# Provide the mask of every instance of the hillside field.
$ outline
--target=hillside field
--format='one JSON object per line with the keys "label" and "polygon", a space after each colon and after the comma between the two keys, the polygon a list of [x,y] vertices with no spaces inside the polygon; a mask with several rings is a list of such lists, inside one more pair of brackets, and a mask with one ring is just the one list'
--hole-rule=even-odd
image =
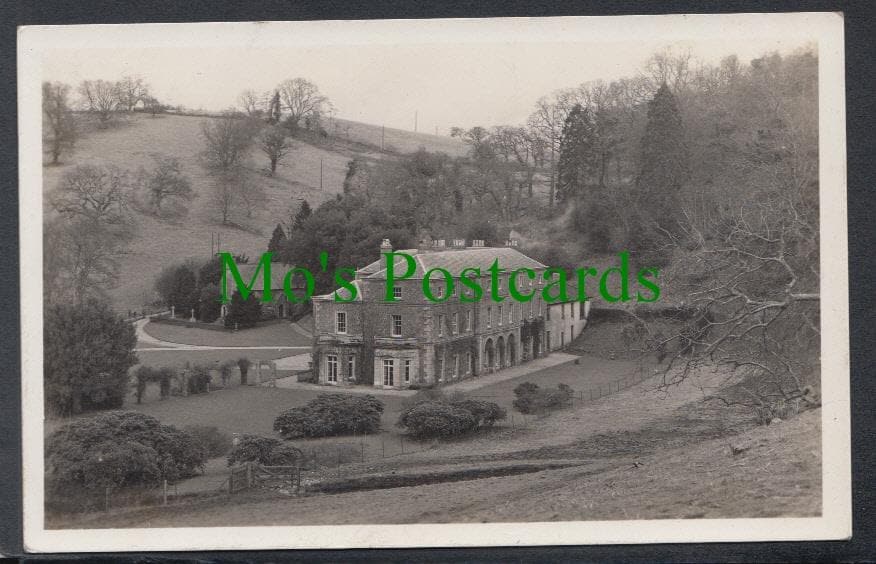
{"label": "hillside field", "polygon": [[416,151],[421,147],[434,152],[442,152],[454,157],[461,157],[467,154],[468,148],[461,140],[452,137],[386,127],[341,119],[334,119],[336,126],[329,125],[329,133],[338,137],[380,148],[383,141],[384,151],[396,153],[410,153]]}
{"label": "hillside field", "polygon": [[[78,141],[72,154],[62,157],[62,165],[43,167],[43,191],[46,196],[55,189],[65,171],[78,164],[91,163],[117,166],[134,174],[141,167],[152,167],[152,154],[161,154],[180,158],[185,175],[191,180],[196,197],[189,206],[190,211],[186,219],[169,221],[137,213],[138,235],[128,254],[121,258],[120,284],[109,292],[117,311],[140,310],[154,300],[153,284],[155,277],[165,265],[192,258],[205,261],[211,254],[211,235],[221,237],[222,249],[255,257],[264,252],[274,227],[281,222],[285,224],[304,198],[313,208],[342,191],[348,161],[356,157],[372,160],[381,158],[381,154],[362,143],[373,143],[374,127],[349,121],[351,142],[342,139],[330,140],[320,147],[293,139],[293,149],[280,164],[274,177],[266,176],[267,160],[257,147],[252,148],[247,167],[248,180],[263,187],[266,196],[250,218],[241,213],[234,220],[240,227],[223,225],[211,201],[212,181],[200,163],[199,154],[204,149],[200,133],[202,123],[213,118],[190,116],[166,115],[153,118],[142,114],[136,114],[105,130],[90,129]],[[421,145],[433,150],[450,150],[462,144],[453,139],[387,129],[387,137],[396,149],[415,150]],[[379,145],[380,127],[376,127]],[[44,211],[51,213],[46,202]]]}

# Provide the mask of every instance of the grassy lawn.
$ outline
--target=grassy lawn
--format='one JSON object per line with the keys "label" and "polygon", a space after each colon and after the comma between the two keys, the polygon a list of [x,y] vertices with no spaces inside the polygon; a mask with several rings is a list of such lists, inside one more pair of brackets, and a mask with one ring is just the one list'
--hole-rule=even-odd
{"label": "grassy lawn", "polygon": [[233,332],[216,331],[207,329],[162,323],[151,322],[144,325],[144,331],[154,338],[165,341],[184,344],[210,346],[308,346],[312,344],[311,340],[292,329],[289,322],[279,322]]}
{"label": "grassy lawn", "polygon": [[[145,402],[139,406],[131,402],[125,407],[154,416],[164,423],[179,426],[192,424],[214,426],[228,433],[242,433],[273,436],[273,420],[283,409],[303,405],[321,393],[340,391],[328,388],[324,390],[308,390],[239,386],[202,395],[157,400],[157,391],[153,385],[148,391]],[[607,390],[607,383],[631,373],[635,367],[632,363],[584,357],[579,365],[569,363],[545,369],[469,392],[466,396],[494,402],[507,409],[510,418],[497,426],[507,429],[538,425],[534,416],[525,418],[511,407],[514,399],[513,389],[521,382],[530,381],[546,387],[552,387],[564,382],[577,391],[587,390],[589,386],[603,385],[603,390]],[[436,445],[406,441],[395,423],[402,410],[405,397],[378,395],[385,405],[381,434],[364,437],[342,437],[297,441],[304,444],[336,444],[357,446],[367,459],[376,458],[432,449]],[[171,362],[180,367],[187,359],[193,362],[209,362],[229,358],[233,359],[244,353],[251,358],[267,358],[271,351],[196,351],[174,352],[157,351],[139,354],[143,363]],[[447,444],[451,448],[458,446],[464,449],[465,441]]]}

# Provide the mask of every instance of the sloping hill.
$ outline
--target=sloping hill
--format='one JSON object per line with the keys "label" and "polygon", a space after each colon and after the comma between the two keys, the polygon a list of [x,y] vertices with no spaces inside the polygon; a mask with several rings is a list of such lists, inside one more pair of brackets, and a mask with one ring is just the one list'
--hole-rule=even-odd
{"label": "sloping hill", "polygon": [[393,153],[411,153],[422,147],[430,151],[446,153],[451,156],[465,156],[469,149],[460,139],[426,133],[403,130],[341,119],[335,119],[336,126],[333,131],[329,125],[329,133],[343,139],[371,146],[377,149],[381,149],[381,142],[384,150]]}
{"label": "sloping hill", "polygon": [[[267,161],[257,148],[253,147],[247,171],[249,181],[259,184],[265,191],[265,201],[255,209],[252,216],[240,220],[240,227],[223,226],[211,202],[212,182],[198,160],[204,145],[200,135],[201,123],[213,118],[171,115],[153,118],[143,115],[133,115],[127,122],[105,130],[90,131],[78,142],[74,153],[65,158],[62,166],[43,168],[43,185],[45,194],[54,189],[65,171],[75,165],[87,162],[112,165],[134,172],[140,167],[151,167],[151,154],[160,153],[179,158],[197,196],[190,206],[190,213],[183,221],[171,222],[138,214],[138,235],[128,254],[121,258],[121,278],[119,286],[110,292],[117,311],[138,310],[153,300],[153,280],[163,266],[190,258],[208,259],[211,249],[211,235],[220,234],[223,249],[255,257],[265,250],[273,228],[278,222],[287,222],[291,211],[296,210],[302,197],[313,207],[341,192],[348,161],[357,156],[371,160],[385,157],[379,152],[359,143],[340,139],[317,146],[293,140],[293,150],[279,166],[275,177],[265,175]],[[351,127],[351,138],[374,130],[375,126],[347,122]],[[415,138],[411,133],[409,142],[398,141],[403,137],[389,137],[401,147],[409,147]],[[434,151],[443,146],[416,141]],[[424,135],[423,139],[440,138]]]}

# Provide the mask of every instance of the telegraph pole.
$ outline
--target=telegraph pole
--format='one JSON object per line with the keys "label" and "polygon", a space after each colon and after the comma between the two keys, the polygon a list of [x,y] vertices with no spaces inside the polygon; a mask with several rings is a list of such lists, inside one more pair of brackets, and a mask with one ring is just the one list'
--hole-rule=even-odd
{"label": "telegraph pole", "polygon": [[385,125],[382,125],[381,130],[381,151],[385,151]]}
{"label": "telegraph pole", "polygon": [[414,131],[415,132],[417,132],[418,128],[418,111],[415,110]]}
{"label": "telegraph pole", "polygon": [[323,158],[320,158],[320,189],[322,192],[323,188]]}

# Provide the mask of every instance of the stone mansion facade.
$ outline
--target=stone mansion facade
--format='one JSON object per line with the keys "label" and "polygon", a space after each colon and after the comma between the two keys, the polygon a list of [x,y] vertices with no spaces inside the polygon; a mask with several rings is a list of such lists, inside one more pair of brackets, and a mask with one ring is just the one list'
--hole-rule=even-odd
{"label": "stone mansion facade", "polygon": [[[383,253],[393,250],[388,240],[383,241],[379,260],[357,270],[353,285],[358,289],[355,301],[344,303],[334,301],[334,293],[313,298],[314,333],[313,366],[319,383],[338,386],[359,384],[385,388],[407,388],[413,386],[438,385],[493,372],[547,354],[547,306],[541,295],[545,265],[519,252],[512,241],[505,247],[485,247],[479,240],[467,247],[464,241],[455,241],[448,248],[442,240],[403,252],[414,257],[416,271],[409,279],[395,281],[394,302],[385,302],[386,274]],[[477,284],[484,289],[484,298],[472,304],[459,301],[459,291],[470,291],[454,279],[455,295],[442,302],[431,302],[423,294],[422,285],[425,272],[436,267],[444,268],[456,277],[466,268],[480,268],[483,276]],[[517,287],[523,293],[534,292],[533,300],[523,303],[513,300],[508,293],[509,274],[518,268],[530,268],[537,274],[534,281],[523,275],[517,276]],[[504,298],[500,303],[490,299],[490,266],[496,259],[502,269],[498,294]],[[439,298],[444,282],[442,275],[432,275],[433,294]],[[406,264],[398,256],[395,273],[404,273]]]}

